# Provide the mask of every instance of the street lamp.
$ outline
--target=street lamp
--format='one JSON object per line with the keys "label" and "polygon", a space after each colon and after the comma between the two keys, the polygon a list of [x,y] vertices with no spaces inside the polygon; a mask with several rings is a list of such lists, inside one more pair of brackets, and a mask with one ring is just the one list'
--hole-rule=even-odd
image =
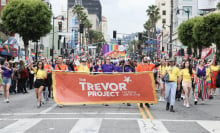
{"label": "street lamp", "polygon": [[180,14],[180,10],[185,11],[183,12],[187,13],[188,19],[189,21],[190,10],[188,8],[187,10],[183,9],[177,9],[177,13],[175,14]]}

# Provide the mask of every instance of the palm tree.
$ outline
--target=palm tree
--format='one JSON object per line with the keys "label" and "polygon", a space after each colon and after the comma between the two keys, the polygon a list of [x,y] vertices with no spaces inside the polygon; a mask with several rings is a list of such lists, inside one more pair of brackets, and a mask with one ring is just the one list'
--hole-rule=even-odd
{"label": "palm tree", "polygon": [[151,26],[152,26],[154,33],[153,31],[153,35],[152,38],[156,38],[156,23],[160,18],[160,14],[159,9],[156,5],[152,5],[150,6],[149,6],[147,10],[146,9],[147,14],[149,17],[152,24]]}
{"label": "palm tree", "polygon": [[150,30],[152,27],[152,23],[150,19],[149,20],[145,22],[144,27],[145,31],[146,29],[147,35],[149,38],[150,36]]}
{"label": "palm tree", "polygon": [[84,8],[80,5],[77,4],[73,7],[72,12],[77,15],[77,16],[80,21],[80,18],[83,12]]}

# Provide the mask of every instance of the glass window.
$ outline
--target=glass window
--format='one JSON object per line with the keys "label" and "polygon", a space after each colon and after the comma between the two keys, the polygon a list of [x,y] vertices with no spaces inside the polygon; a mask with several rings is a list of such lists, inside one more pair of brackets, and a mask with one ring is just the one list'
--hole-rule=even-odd
{"label": "glass window", "polygon": [[162,19],[162,23],[165,24],[166,23],[166,19]]}
{"label": "glass window", "polygon": [[166,15],[166,10],[163,10],[162,13],[162,15]]}
{"label": "glass window", "polygon": [[191,0],[182,0],[185,1],[193,1]]}
{"label": "glass window", "polygon": [[6,0],[1,0],[1,5],[6,5]]}
{"label": "glass window", "polygon": [[189,15],[192,16],[192,6],[183,6],[183,8],[182,12],[183,16],[187,16],[188,15],[186,11],[190,10],[189,11]]}
{"label": "glass window", "polygon": [[160,4],[163,6],[165,6],[165,3]]}

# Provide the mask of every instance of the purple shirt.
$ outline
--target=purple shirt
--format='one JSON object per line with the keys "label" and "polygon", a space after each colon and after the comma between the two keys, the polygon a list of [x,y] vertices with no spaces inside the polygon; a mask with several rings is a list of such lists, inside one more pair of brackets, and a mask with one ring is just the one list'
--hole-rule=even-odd
{"label": "purple shirt", "polygon": [[134,69],[135,68],[130,67],[132,66],[126,65],[124,67],[124,72],[135,72]]}
{"label": "purple shirt", "polygon": [[2,67],[3,72],[2,76],[4,77],[11,78],[11,73],[12,75],[13,71],[12,69],[10,70],[9,70],[4,67]]}
{"label": "purple shirt", "polygon": [[122,72],[123,71],[121,67],[122,66],[115,66],[114,71],[117,72]]}
{"label": "purple shirt", "polygon": [[107,72],[113,72],[115,67],[114,66],[113,64],[103,64],[102,66],[102,70],[104,73]]}
{"label": "purple shirt", "polygon": [[206,76],[206,67],[202,67],[204,68],[202,70],[198,68],[197,69],[197,76],[199,77]]}

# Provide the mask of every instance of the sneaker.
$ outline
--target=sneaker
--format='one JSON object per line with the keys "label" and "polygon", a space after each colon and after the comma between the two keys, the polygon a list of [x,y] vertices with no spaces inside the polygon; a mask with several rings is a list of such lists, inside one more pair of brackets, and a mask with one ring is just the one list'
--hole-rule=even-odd
{"label": "sneaker", "polygon": [[4,101],[5,103],[9,103],[10,102],[9,99],[5,99]]}
{"label": "sneaker", "polygon": [[41,107],[41,103],[37,103],[37,108],[40,108]]}
{"label": "sneaker", "polygon": [[196,98],[194,101],[195,106],[196,105],[197,105],[198,102]]}
{"label": "sneaker", "polygon": [[187,103],[186,106],[188,109],[190,107],[189,103]]}
{"label": "sneaker", "polygon": [[162,101],[162,97],[160,97],[158,101],[161,102]]}
{"label": "sneaker", "polygon": [[185,99],[185,95],[182,94],[181,96],[181,100],[184,100]]}
{"label": "sneaker", "polygon": [[203,99],[201,103],[203,106],[205,103],[205,101]]}
{"label": "sneaker", "polygon": [[210,100],[214,98],[211,94],[209,97]]}
{"label": "sneaker", "polygon": [[185,100],[184,99],[184,104],[182,105],[186,106]]}

